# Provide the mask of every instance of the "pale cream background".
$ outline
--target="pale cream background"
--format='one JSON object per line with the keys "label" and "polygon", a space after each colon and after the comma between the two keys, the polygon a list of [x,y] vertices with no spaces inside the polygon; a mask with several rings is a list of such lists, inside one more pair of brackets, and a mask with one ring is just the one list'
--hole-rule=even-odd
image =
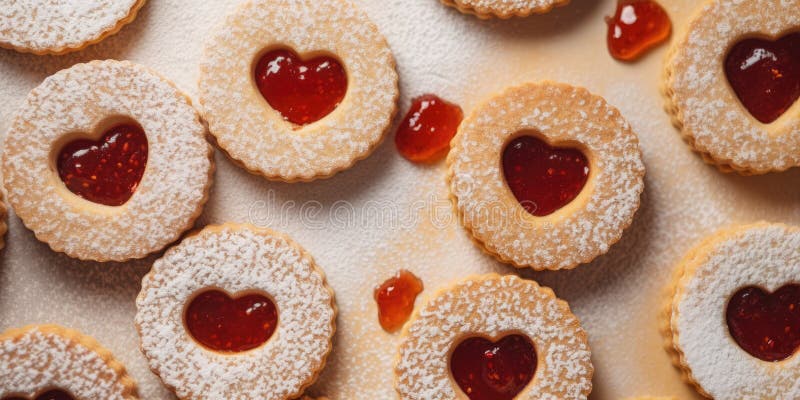
{"label": "pale cream background", "polygon": [[[592,399],[608,400],[637,395],[673,395],[683,399],[697,398],[671,366],[658,332],[659,312],[674,263],[701,237],[729,224],[762,220],[800,223],[800,171],[750,178],[722,174],[704,164],[681,141],[664,112],[658,89],[664,46],[632,65],[612,61],[606,52],[604,16],[613,13],[615,0],[581,0],[547,15],[520,20],[483,22],[442,6],[434,0],[356,0],[378,24],[395,52],[401,76],[403,109],[411,97],[431,90],[463,105],[467,113],[488,96],[514,84],[550,78],[588,87],[621,109],[640,136],[648,172],[642,206],[631,229],[608,255],[570,272],[526,273],[569,301],[589,333],[597,371]],[[308,249],[328,274],[341,310],[335,353],[312,394],[326,394],[335,399],[394,399],[391,370],[398,337],[379,330],[371,297],[371,288],[400,268],[410,268],[426,281],[425,297],[453,281],[475,273],[494,271],[513,274],[514,268],[498,264],[475,248],[453,219],[447,204],[443,165],[419,167],[402,160],[389,139],[371,157],[330,180],[307,184],[273,184],[235,167],[222,154],[217,154],[218,170],[209,205],[199,224],[252,220],[286,232]],[[7,248],[0,256],[0,329],[32,323],[56,322],[85,331],[112,350],[140,383],[142,399],[171,399],[138,352],[138,339],[133,326],[134,302],[140,279],[155,258],[130,263],[101,265],[76,261],[52,252],[11,216]],[[50,74],[75,63],[98,58],[129,59],[155,68],[194,96],[201,44],[209,28],[236,5],[234,1],[152,0],[144,8],[139,18],[121,33],[81,53],[59,57],[39,57],[0,50],[0,132],[6,132],[13,114],[28,92]],[[450,221],[439,229],[427,218],[394,229],[372,221],[346,226],[326,217],[343,199],[358,208],[375,201],[395,203],[408,217],[412,203],[433,198],[431,206],[418,213],[425,218],[435,210]],[[663,0],[678,29],[684,25],[697,2],[693,0]],[[323,210],[303,225],[299,204],[314,200]],[[708,310],[711,318],[722,310]]]}

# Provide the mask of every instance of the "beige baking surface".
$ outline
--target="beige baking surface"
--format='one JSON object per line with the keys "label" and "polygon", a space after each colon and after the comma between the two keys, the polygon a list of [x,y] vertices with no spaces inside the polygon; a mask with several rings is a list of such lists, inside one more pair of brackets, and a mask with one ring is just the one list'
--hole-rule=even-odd
{"label": "beige baking surface", "polygon": [[[436,0],[357,0],[385,33],[396,55],[401,76],[404,109],[411,97],[430,90],[462,104],[467,113],[486,97],[510,85],[550,78],[588,87],[621,109],[640,136],[648,172],[643,204],[631,229],[609,254],[574,271],[524,274],[554,288],[558,295],[568,300],[590,334],[596,368],[594,400],[643,395],[675,396],[687,400],[696,396],[680,379],[662,348],[657,326],[663,288],[669,281],[672,266],[700,237],[732,223],[766,220],[800,223],[800,171],[750,178],[724,175],[707,166],[683,144],[663,111],[658,89],[664,46],[632,66],[615,62],[606,54],[604,16],[613,13],[615,0],[579,0],[548,15],[519,20],[483,22],[440,5]],[[333,357],[312,393],[338,399],[395,399],[391,372],[398,338],[378,328],[371,288],[400,268],[410,268],[424,279],[426,296],[448,283],[479,272],[515,273],[513,268],[498,264],[478,251],[455,222],[447,201],[443,165],[417,167],[400,158],[389,140],[369,158],[330,180],[308,184],[276,184],[245,173],[218,154],[219,167],[209,205],[199,224],[230,221],[261,223],[288,233],[311,252],[329,276],[341,310]],[[154,258],[125,264],[100,265],[72,260],[52,252],[12,217],[7,249],[0,256],[0,329],[38,322],[61,323],[92,335],[114,352],[140,383],[142,399],[154,400],[172,398],[146,366],[133,325],[134,303],[140,280]],[[200,47],[208,29],[236,4],[227,0],[201,1],[155,0],[147,3],[138,19],[118,35],[77,54],[60,57],[39,57],[0,50],[0,131],[5,132],[25,94],[47,76],[74,63],[97,58],[129,59],[157,69],[194,96]],[[683,26],[697,2],[693,0],[663,0],[677,27]],[[364,208],[398,210],[401,221],[378,221]],[[351,204],[357,213],[354,221],[341,201]],[[428,204],[419,212],[418,201]],[[708,310],[711,317],[722,310]]]}

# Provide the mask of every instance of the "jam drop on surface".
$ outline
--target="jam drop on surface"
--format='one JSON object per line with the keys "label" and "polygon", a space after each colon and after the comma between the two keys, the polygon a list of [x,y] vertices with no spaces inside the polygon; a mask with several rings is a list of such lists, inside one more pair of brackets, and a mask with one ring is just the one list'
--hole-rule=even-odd
{"label": "jam drop on surface", "polygon": [[423,284],[421,280],[412,273],[406,270],[401,270],[393,277],[387,280],[374,290],[374,298],[378,305],[379,321],[383,329],[388,332],[397,332],[409,318],[413,311],[416,298],[423,290]]}
{"label": "jam drop on surface", "polygon": [[534,346],[527,337],[520,335],[509,335],[494,343],[486,339],[478,337],[468,338],[460,343],[453,351],[450,361],[450,370],[455,381],[464,393],[472,400],[511,400],[525,388],[533,377],[537,368],[537,356]]}
{"label": "jam drop on surface", "polygon": [[533,136],[520,136],[509,143],[503,152],[502,161],[503,170],[507,184],[518,201],[533,216],[546,216],[558,210],[576,198],[586,184],[590,171],[588,159],[580,150],[568,148],[556,148]]}
{"label": "jam drop on surface", "polygon": [[138,187],[145,170],[148,154],[148,144],[146,134],[139,126],[132,124],[116,125],[106,132],[100,140],[80,139],[68,143],[60,150],[57,160],[57,168],[59,176],[69,190],[79,196],[92,202],[110,206],[120,206],[127,202]]}
{"label": "jam drop on surface", "polygon": [[277,309],[271,299],[259,294],[249,294],[234,298],[230,297],[227,293],[217,290],[211,290],[203,292],[194,298],[186,309],[185,318],[186,327],[193,338],[209,349],[221,352],[242,352],[259,347],[267,341],[273,334],[276,328],[278,317]]}
{"label": "jam drop on surface", "polygon": [[[30,400],[75,400],[72,396],[65,392],[61,390],[56,389],[54,390],[50,390],[39,395]],[[8,397],[2,399],[4,400],[29,400],[23,397],[18,397]]]}
{"label": "jam drop on surface", "polygon": [[767,124],[774,121],[790,108],[800,95],[800,32],[787,35],[775,41],[753,38],[744,39],[733,46],[726,58],[724,67],[727,79],[742,104],[760,122]]}
{"label": "jam drop on surface", "polygon": [[780,361],[788,358],[794,354],[800,346],[800,285],[792,284],[782,287],[770,295],[759,287],[746,287],[735,293],[729,301],[726,313],[726,318],[730,334],[741,348],[753,356],[765,361]]}
{"label": "jam drop on surface", "polygon": [[619,0],[615,16],[605,18],[608,26],[607,42],[610,54],[616,59],[624,61],[632,61],[638,58],[648,50],[663,42],[669,37],[671,30],[671,22],[665,10],[657,3],[651,0]]}
{"label": "jam drop on surface", "polygon": [[280,113],[285,120],[297,125],[305,125],[318,121],[335,110],[344,98],[347,91],[348,81],[346,72],[338,60],[329,56],[319,56],[303,61],[295,52],[285,49],[278,49],[266,53],[259,59],[255,71],[256,85],[271,107]]}
{"label": "jam drop on surface", "polygon": [[409,160],[415,162],[432,162],[438,160],[448,152],[451,140],[455,135],[463,117],[462,109],[457,105],[448,102],[432,94],[427,94],[414,99],[408,112],[398,128],[395,138],[396,145],[400,153]]}

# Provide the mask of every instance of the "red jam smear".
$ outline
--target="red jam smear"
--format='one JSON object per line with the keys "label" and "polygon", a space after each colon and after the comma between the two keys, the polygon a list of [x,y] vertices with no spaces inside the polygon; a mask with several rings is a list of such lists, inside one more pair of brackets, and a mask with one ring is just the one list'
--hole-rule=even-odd
{"label": "red jam smear", "polygon": [[484,338],[478,337],[468,338],[460,343],[453,351],[450,361],[450,370],[455,381],[470,400],[511,400],[525,388],[534,376],[538,365],[537,355],[533,344],[526,336],[516,334],[507,336],[496,342],[492,342]]}
{"label": "red jam smear", "polygon": [[388,332],[395,332],[399,330],[409,318],[413,311],[416,298],[423,290],[423,284],[421,280],[412,273],[406,270],[401,270],[393,277],[387,280],[374,290],[374,298],[378,305],[379,321],[383,329]]}
{"label": "red jam smear", "polygon": [[305,61],[290,49],[277,49],[266,53],[259,60],[255,69],[255,76],[257,87],[270,106],[281,114],[285,120],[300,126],[316,122],[334,111],[343,100],[347,91],[348,81],[346,71],[337,59],[329,56],[318,56]]}
{"label": "red jam smear", "polygon": [[793,105],[800,95],[800,31],[785,36],[775,41],[753,38],[744,39],[733,46],[726,58],[724,66],[727,79],[742,104],[758,121],[767,124],[775,121]]}
{"label": "red jam smear", "polygon": [[261,346],[272,336],[277,326],[278,316],[277,308],[271,299],[261,294],[247,294],[239,297],[233,298],[223,291],[215,290],[209,290],[201,293],[192,300],[185,311],[185,323],[188,330],[194,339],[209,349],[220,352],[244,352]]}
{"label": "red jam smear", "polygon": [[656,1],[646,0],[620,0],[618,4],[615,16],[605,18],[608,25],[607,42],[610,54],[616,59],[624,61],[633,61],[640,57],[650,49],[667,40],[671,32],[671,21],[665,10]]}
{"label": "red jam smear", "polygon": [[408,112],[399,126],[395,137],[395,141],[398,151],[407,159],[414,162],[426,163],[436,161],[444,156],[449,149],[451,139],[454,137],[463,118],[462,109],[457,105],[446,101],[432,94],[427,94],[414,99]]}
{"label": "red jam smear", "polygon": [[[39,395],[32,399],[34,400],[75,400],[69,393],[56,389],[54,390],[50,390]],[[2,400],[29,400],[29,399],[22,397],[7,397]]]}
{"label": "red jam smear", "polygon": [[59,177],[70,191],[83,198],[92,202],[109,206],[120,206],[127,202],[138,187],[145,170],[148,154],[148,143],[146,135],[142,128],[134,124],[121,124],[110,129],[97,141],[86,139],[80,139],[67,143],[60,151],[56,160]]}
{"label": "red jam smear", "polygon": [[557,148],[534,136],[520,136],[509,143],[503,152],[502,159],[503,170],[507,184],[518,201],[533,216],[546,216],[558,210],[576,198],[587,182],[590,170],[588,159],[580,150],[568,148]]}
{"label": "red jam smear", "polygon": [[729,301],[726,313],[726,318],[730,334],[741,348],[753,356],[762,360],[770,362],[785,360],[794,354],[800,346],[800,285],[792,284],[782,287],[773,293],[769,293],[758,287],[746,287],[736,292]]}

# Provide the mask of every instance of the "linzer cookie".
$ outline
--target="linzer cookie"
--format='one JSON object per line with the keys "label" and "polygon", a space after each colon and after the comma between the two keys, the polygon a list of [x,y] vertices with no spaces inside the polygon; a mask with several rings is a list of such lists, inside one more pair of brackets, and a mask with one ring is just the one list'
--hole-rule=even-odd
{"label": "linzer cookie", "polygon": [[206,201],[213,171],[212,148],[205,139],[206,129],[188,98],[171,83],[149,69],[129,62],[95,61],[73,66],[48,78],[30,93],[14,119],[6,137],[3,158],[4,181],[9,203],[24,223],[36,236],[55,250],[80,259],[100,261],[121,261],[144,257],[177,240],[182,233],[192,226]]}
{"label": "linzer cookie", "polygon": [[538,269],[569,269],[607,252],[630,224],[639,206],[645,170],[642,160],[637,136],[619,112],[601,97],[590,94],[587,90],[557,83],[538,83],[509,89],[480,106],[462,123],[448,156],[450,189],[463,225],[486,251],[503,261],[517,266]]}
{"label": "linzer cookie", "polygon": [[746,0],[742,1],[712,0],[701,7],[689,24],[687,30],[674,44],[666,63],[664,91],[667,98],[667,109],[688,144],[708,162],[727,172],[734,171],[746,175],[780,171],[800,165],[800,104],[796,101],[800,95],[800,35],[797,31],[800,0]]}
{"label": "linzer cookie", "polygon": [[285,235],[247,225],[226,224],[208,227],[167,251],[143,280],[142,289],[136,301],[138,311],[135,320],[141,339],[141,346],[151,368],[180,398],[197,399],[287,400],[297,398],[316,380],[332,348],[331,340],[335,330],[336,307],[333,294],[322,272],[307,253]]}
{"label": "linzer cookie", "polygon": [[541,14],[549,12],[552,8],[567,5],[570,0],[442,0],[442,3],[456,8],[463,13],[475,15],[479,18],[484,19],[495,17],[503,19],[507,19],[513,17],[524,17],[533,14]]}
{"label": "linzer cookie", "polygon": [[55,0],[0,0],[0,7],[3,11],[0,15],[0,47],[38,54],[61,54],[80,50],[118,32],[121,28],[135,19],[138,11],[144,4],[146,0],[96,0],[79,2]]}
{"label": "linzer cookie", "polygon": [[760,399],[800,399],[800,359],[797,355],[800,341],[800,229],[780,224],[759,223],[722,231],[708,238],[688,253],[679,266],[667,314],[669,350],[674,353],[676,364],[700,393],[710,398]]}
{"label": "linzer cookie", "polygon": [[337,0],[322,2],[307,0],[251,0],[239,7],[206,43],[200,69],[199,94],[204,116],[219,146],[234,160],[246,169],[269,179],[285,181],[307,181],[330,176],[353,165],[357,160],[367,157],[380,142],[391,123],[399,93],[393,56],[385,40],[365,14],[347,0]]}
{"label": "linzer cookie", "polygon": [[109,351],[104,349],[93,339],[71,330],[53,325],[41,325],[9,330],[0,335],[0,400],[74,400],[93,399],[116,400],[138,400],[135,383],[127,374],[124,368]]}
{"label": "linzer cookie", "polygon": [[567,303],[557,298],[551,289],[542,287],[532,281],[513,276],[491,274],[471,278],[438,293],[421,308],[404,331],[396,368],[397,390],[401,399],[458,399],[481,400],[512,399],[586,399],[592,388],[593,367],[587,337],[578,320],[571,312]]}

